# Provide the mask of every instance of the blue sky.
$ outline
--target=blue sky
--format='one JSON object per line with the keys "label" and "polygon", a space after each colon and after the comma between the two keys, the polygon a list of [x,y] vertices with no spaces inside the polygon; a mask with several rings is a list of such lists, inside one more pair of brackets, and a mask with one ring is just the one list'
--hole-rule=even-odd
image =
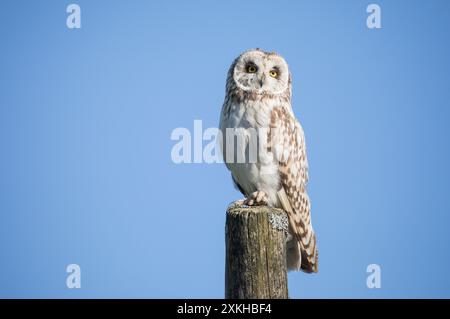
{"label": "blue sky", "polygon": [[[291,298],[332,297],[450,297],[449,202],[450,159],[449,138],[449,8],[449,1],[376,1],[382,9],[382,30],[369,30],[366,26],[368,1],[164,1],[81,1],[82,29],[66,28],[66,1],[7,1],[0,12],[0,253],[0,297],[55,297],[222,298],[224,290],[224,234],[225,210],[229,202],[239,198],[224,164],[173,164],[171,132],[179,126],[193,130],[194,120],[202,120],[204,128],[217,127],[224,94],[226,72],[233,59],[245,49],[257,47],[281,53],[288,61],[293,77],[293,107],[305,130],[310,168],[309,191],[312,203],[312,221],[317,234],[320,253],[320,272],[316,275],[289,273],[289,287]],[[82,289],[67,289],[65,267],[73,262],[81,266]],[[381,289],[366,288],[366,266],[373,263],[381,265]]]}

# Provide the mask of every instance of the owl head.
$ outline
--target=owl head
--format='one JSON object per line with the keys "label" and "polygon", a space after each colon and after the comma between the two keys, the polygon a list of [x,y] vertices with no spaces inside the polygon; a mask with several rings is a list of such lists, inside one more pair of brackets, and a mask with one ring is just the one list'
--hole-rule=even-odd
{"label": "owl head", "polygon": [[229,78],[238,89],[251,94],[264,95],[264,94],[275,95],[285,94],[290,92],[290,75],[287,63],[280,55],[263,51],[259,49],[245,51],[235,60],[230,69]]}

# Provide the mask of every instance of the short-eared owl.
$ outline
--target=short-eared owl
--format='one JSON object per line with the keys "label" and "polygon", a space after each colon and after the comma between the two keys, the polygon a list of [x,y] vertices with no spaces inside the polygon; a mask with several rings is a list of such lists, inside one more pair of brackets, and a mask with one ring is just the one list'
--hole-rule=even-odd
{"label": "short-eared owl", "polygon": [[[231,172],[235,185],[247,198],[242,202],[247,205],[266,205],[282,208],[287,211],[289,219],[289,233],[287,245],[287,265],[290,270],[302,270],[306,272],[318,272],[318,254],[316,244],[316,237],[312,227],[310,213],[310,202],[306,190],[308,178],[308,166],[303,129],[295,117],[291,105],[291,76],[286,62],[280,55],[256,49],[244,52],[233,62],[229,70],[226,85],[226,94],[220,118],[220,128],[223,138],[222,151],[226,165]],[[257,148],[251,147],[252,135],[248,130],[257,131]],[[257,154],[252,162],[252,152],[257,149]]]}

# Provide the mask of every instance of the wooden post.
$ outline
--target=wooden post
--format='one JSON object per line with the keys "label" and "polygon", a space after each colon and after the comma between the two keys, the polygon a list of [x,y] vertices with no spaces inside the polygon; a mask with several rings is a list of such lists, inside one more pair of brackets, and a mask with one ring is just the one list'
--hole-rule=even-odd
{"label": "wooden post", "polygon": [[225,297],[229,299],[261,299],[276,298],[281,299],[288,298],[286,255],[286,233],[288,225],[287,215],[284,210],[262,206],[251,207],[243,206],[234,206],[227,209],[226,224],[226,258],[225,281]]}

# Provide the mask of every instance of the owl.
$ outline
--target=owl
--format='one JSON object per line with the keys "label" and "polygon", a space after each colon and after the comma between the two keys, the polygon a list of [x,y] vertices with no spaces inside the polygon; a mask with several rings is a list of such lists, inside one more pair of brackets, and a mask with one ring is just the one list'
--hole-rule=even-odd
{"label": "owl", "polygon": [[266,205],[283,209],[287,212],[289,223],[287,242],[287,265],[289,270],[300,270],[309,273],[318,272],[318,254],[315,234],[311,223],[310,208],[310,201],[306,191],[306,186],[308,179],[308,164],[306,154],[305,139],[302,127],[294,115],[291,104],[291,77],[287,63],[280,55],[256,49],[244,52],[234,60],[228,72],[226,84],[226,94],[220,115],[220,130],[222,134],[220,144],[225,164],[231,172],[232,179],[236,187],[246,197],[238,204],[252,205]]}

